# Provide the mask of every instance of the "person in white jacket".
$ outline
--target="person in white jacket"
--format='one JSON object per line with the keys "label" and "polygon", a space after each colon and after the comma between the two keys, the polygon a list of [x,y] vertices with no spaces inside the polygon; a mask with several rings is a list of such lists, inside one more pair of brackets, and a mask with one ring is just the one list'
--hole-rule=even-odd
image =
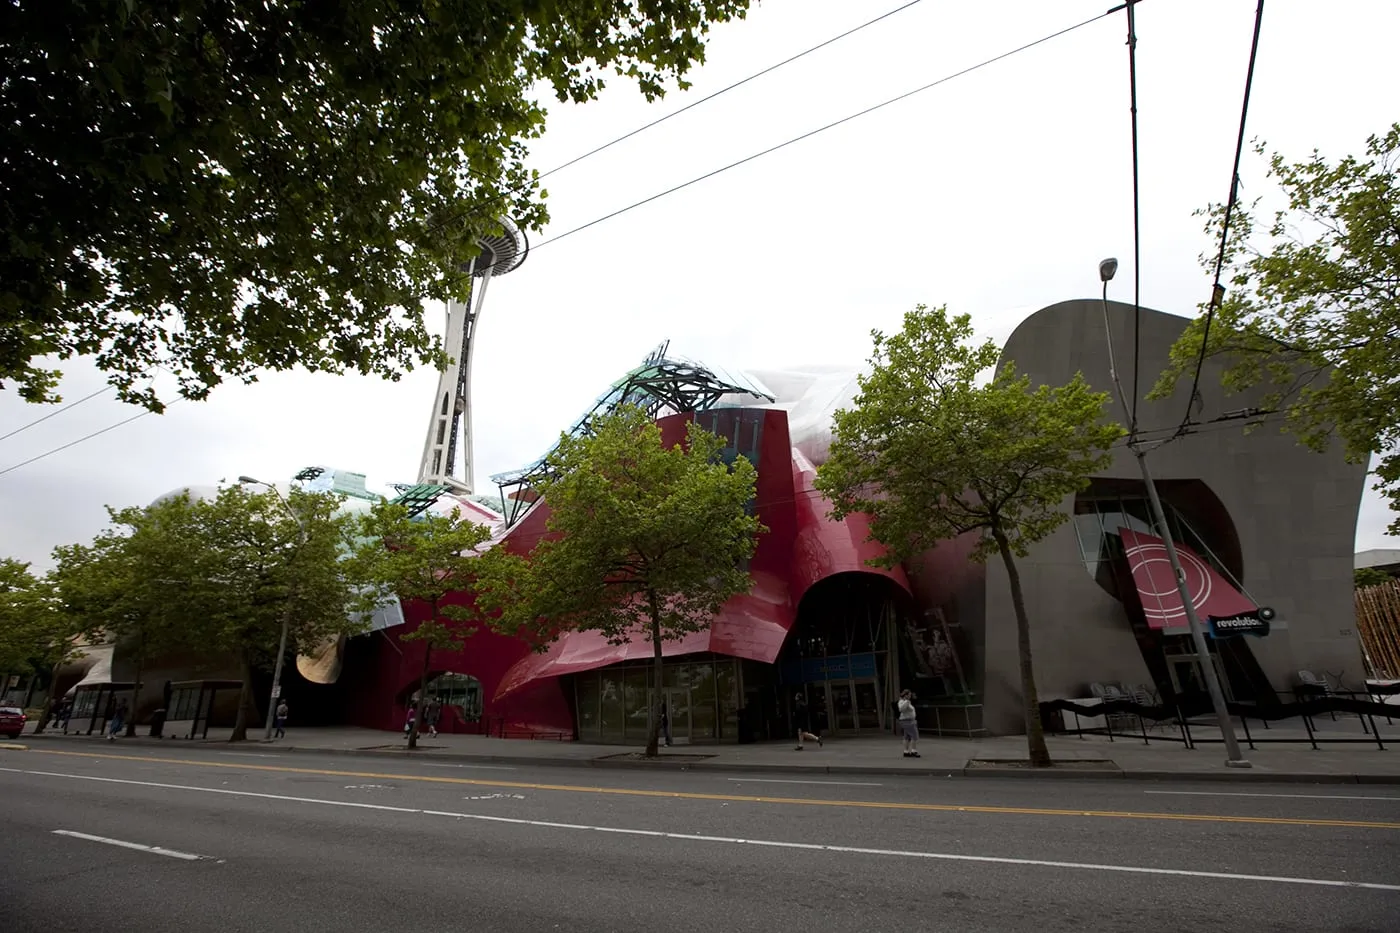
{"label": "person in white jacket", "polygon": [[902,691],[897,705],[898,713],[898,723],[903,739],[903,757],[921,757],[917,751],[918,733],[917,715],[913,702],[913,693],[907,689]]}

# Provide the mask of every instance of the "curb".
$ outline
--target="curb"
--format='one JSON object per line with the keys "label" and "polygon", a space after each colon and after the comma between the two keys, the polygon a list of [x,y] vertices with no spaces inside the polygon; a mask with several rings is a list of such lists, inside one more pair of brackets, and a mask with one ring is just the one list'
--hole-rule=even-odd
{"label": "curb", "polygon": [[[335,748],[271,744],[255,739],[235,746],[278,754],[302,754],[347,757],[378,757],[454,763],[550,768],[589,768],[604,770],[860,776],[1061,780],[1126,780],[1169,782],[1208,782],[1400,785],[1400,774],[1370,774],[1327,772],[1280,772],[1252,769],[1191,770],[1125,769],[1117,766],[1091,769],[1054,769],[963,767],[902,768],[878,765],[814,765],[696,761],[655,761],[597,758],[574,758],[489,755],[398,749]],[[136,737],[119,741],[129,747],[199,750],[230,743]],[[51,741],[88,738],[41,734],[26,737]],[[0,749],[28,750],[28,746],[0,743]]]}

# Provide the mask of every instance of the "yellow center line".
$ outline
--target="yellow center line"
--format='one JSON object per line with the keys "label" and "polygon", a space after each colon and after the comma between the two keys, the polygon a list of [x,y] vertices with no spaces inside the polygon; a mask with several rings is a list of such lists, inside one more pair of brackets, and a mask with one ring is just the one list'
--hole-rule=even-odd
{"label": "yellow center line", "polygon": [[1400,823],[1373,821],[1074,809],[845,800],[741,795],[525,782],[439,776],[325,769],[161,757],[30,749],[31,754],[158,763],[163,764],[338,777],[366,778],[435,784],[549,791],[567,793],[846,808],[988,814],[1082,817],[1292,826],[1400,829]]}

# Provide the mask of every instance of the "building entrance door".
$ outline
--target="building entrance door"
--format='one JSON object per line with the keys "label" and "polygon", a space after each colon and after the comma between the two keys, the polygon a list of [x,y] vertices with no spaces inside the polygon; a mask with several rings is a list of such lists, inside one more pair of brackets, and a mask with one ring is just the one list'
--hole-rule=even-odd
{"label": "building entrance door", "polygon": [[878,682],[874,680],[863,680],[854,682],[856,702],[856,721],[858,730],[871,732],[884,730],[885,712],[880,700]]}
{"label": "building entrance door", "polygon": [[[672,742],[676,744],[691,744],[691,721],[689,692],[688,688],[669,688],[664,691],[664,697]],[[662,738],[664,744],[664,734]]]}
{"label": "building entrance door", "polygon": [[879,701],[878,681],[872,679],[827,681],[820,699],[825,701],[825,707],[830,713],[828,728],[833,734],[856,734],[862,732],[877,732],[882,730],[885,717]]}
{"label": "building entrance door", "polygon": [[857,724],[852,686],[850,682],[838,681],[828,683],[827,687],[830,695],[829,708],[833,712],[831,726],[834,733],[852,733],[857,731]]}

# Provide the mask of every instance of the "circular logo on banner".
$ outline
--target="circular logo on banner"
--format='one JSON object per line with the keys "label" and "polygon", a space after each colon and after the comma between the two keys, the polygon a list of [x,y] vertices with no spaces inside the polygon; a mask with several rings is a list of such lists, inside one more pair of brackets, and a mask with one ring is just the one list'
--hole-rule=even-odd
{"label": "circular logo on banner", "polygon": [[[1187,622],[1165,546],[1160,543],[1140,543],[1127,550],[1128,557],[1141,566],[1146,579],[1139,587],[1145,615],[1150,624],[1168,625]],[[1202,608],[1210,597],[1213,585],[1212,577],[1203,561],[1191,552],[1178,548],[1177,553],[1194,610]]]}

